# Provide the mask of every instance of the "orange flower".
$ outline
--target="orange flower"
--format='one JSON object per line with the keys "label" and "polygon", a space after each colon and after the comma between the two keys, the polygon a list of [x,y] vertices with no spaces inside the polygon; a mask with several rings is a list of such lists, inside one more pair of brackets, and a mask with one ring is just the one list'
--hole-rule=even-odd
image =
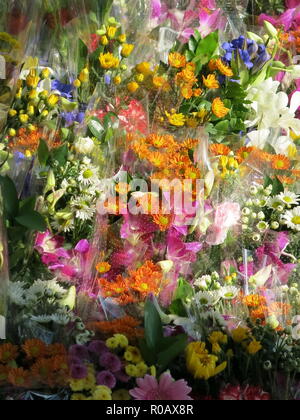
{"label": "orange flower", "polygon": [[51,359],[39,358],[36,362],[31,368],[31,374],[35,381],[37,381],[43,384],[49,385],[51,387],[53,386],[54,378],[54,373],[52,365]]}
{"label": "orange flower", "polygon": [[226,108],[223,102],[220,98],[215,98],[212,104],[212,111],[214,115],[218,118],[224,118],[230,111],[230,109]]}
{"label": "orange flower", "polygon": [[210,71],[214,71],[218,69],[217,62],[217,60],[215,59],[211,59],[208,65]]}
{"label": "orange flower", "polygon": [[289,159],[286,156],[282,155],[274,155],[272,161],[272,168],[278,170],[287,170],[291,167],[291,163]]}
{"label": "orange flower", "polygon": [[191,164],[190,158],[186,155],[181,155],[180,153],[176,153],[176,154],[171,155],[169,161],[170,165],[175,167],[178,168],[178,167],[181,168],[187,166]]}
{"label": "orange flower", "polygon": [[8,343],[0,346],[0,362],[4,364],[6,364],[12,361],[16,360],[19,354],[18,351],[18,347],[13,345],[9,343]]}
{"label": "orange flower", "polygon": [[254,148],[255,147],[241,147],[236,153],[236,158],[239,163],[241,163],[248,158],[251,153],[253,152]]}
{"label": "orange flower", "polygon": [[258,319],[265,320],[268,315],[268,308],[266,306],[262,306],[259,308],[251,311],[250,314],[251,317],[254,321]]}
{"label": "orange flower", "polygon": [[158,215],[153,215],[153,220],[155,224],[157,224],[162,232],[168,230],[172,223],[173,219],[173,215],[168,215],[160,214]]}
{"label": "orange flower", "polygon": [[199,89],[194,89],[193,94],[194,97],[200,97],[202,95],[203,91],[201,88],[197,88]]}
{"label": "orange flower", "polygon": [[109,263],[105,262],[101,262],[96,265],[96,269],[100,274],[104,274],[110,271],[111,267],[111,265]]}
{"label": "orange flower", "polygon": [[193,166],[191,166],[185,170],[185,179],[194,180],[200,179],[201,177],[201,171],[197,168]]}
{"label": "orange flower", "polygon": [[224,75],[228,77],[232,77],[234,74],[231,68],[225,64],[224,63],[222,60],[223,59],[217,59],[215,65],[216,65],[218,70]]}
{"label": "orange flower", "polygon": [[67,372],[69,371],[69,367],[68,360],[67,356],[66,356],[60,355],[62,356],[56,356],[51,359],[50,360],[55,371],[63,372]]}
{"label": "orange flower", "polygon": [[265,162],[271,162],[274,156],[266,152],[262,151],[259,149],[255,148],[252,153],[253,159],[257,159],[261,160]]}
{"label": "orange flower", "polygon": [[115,280],[114,282],[109,281],[103,278],[101,278],[98,280],[101,290],[106,297],[113,297],[128,292],[129,287],[126,279],[125,279],[120,275],[118,275]]}
{"label": "orange flower", "polygon": [[153,85],[156,89],[161,89],[166,92],[168,92],[171,88],[169,83],[164,77],[158,76],[154,76],[152,81]]}
{"label": "orange flower", "polygon": [[294,184],[295,181],[291,178],[286,176],[277,176],[277,177],[282,184],[290,185]]}
{"label": "orange flower", "polygon": [[194,93],[192,87],[189,85],[184,85],[181,89],[181,94],[184,98],[188,100],[189,99],[193,96]]}
{"label": "orange flower", "polygon": [[[147,140],[150,144],[152,146],[158,149],[160,149],[168,147],[170,139],[168,135],[168,137],[155,134],[151,134],[147,139]],[[173,140],[174,142],[174,139]]]}
{"label": "orange flower", "polygon": [[220,85],[214,74],[209,74],[206,79],[203,75],[203,82],[206,88],[207,87],[209,89],[217,89],[221,86]]}
{"label": "orange flower", "polygon": [[[36,152],[38,148],[40,143],[40,139],[43,138],[43,132],[40,130],[30,131],[26,128],[20,128],[17,136],[14,141],[9,144],[9,147],[13,150],[23,152],[28,151],[32,153]],[[56,148],[62,144],[60,140],[57,135],[54,139],[52,147]]]}
{"label": "orange flower", "polygon": [[181,68],[185,67],[186,63],[186,57],[177,52],[175,52],[169,54],[169,65],[176,68]]}
{"label": "orange flower", "polygon": [[300,178],[300,170],[291,170],[292,176],[293,174],[296,178]]}
{"label": "orange flower", "polygon": [[181,71],[183,72],[178,73],[176,76],[176,83],[180,85],[180,84],[184,83],[185,84],[190,84],[192,87],[198,81],[196,76],[195,75],[194,70],[193,70],[190,68],[186,67],[186,68]]}
{"label": "orange flower", "polygon": [[98,331],[107,335],[107,336],[111,336],[117,333],[126,335],[128,338],[135,337],[143,337],[145,331],[141,327],[141,321],[136,319],[131,316],[125,316],[125,317],[111,321],[95,322],[88,325],[88,328]]}
{"label": "orange flower", "polygon": [[23,368],[12,368],[9,373],[8,376],[8,382],[12,385],[16,387],[22,388],[26,388],[29,384],[29,372],[24,370]]}
{"label": "orange flower", "polygon": [[155,167],[160,168],[164,167],[166,164],[166,162],[167,160],[165,155],[161,153],[157,152],[152,152],[154,153],[150,153],[148,158],[149,162],[155,166]]}
{"label": "orange flower", "polygon": [[59,343],[54,343],[56,344],[49,345],[47,348],[47,356],[53,357],[58,356],[63,356],[67,355],[67,351],[64,345]]}
{"label": "orange flower", "polygon": [[36,359],[45,356],[47,353],[47,347],[43,341],[36,339],[29,339],[31,340],[26,340],[22,348],[26,354],[27,358],[30,359]]}
{"label": "orange flower", "polygon": [[199,140],[197,139],[189,139],[185,140],[181,145],[181,148],[190,150],[194,149],[199,143]]}
{"label": "orange flower", "polygon": [[140,293],[144,298],[151,293],[158,294],[161,283],[163,277],[161,268],[155,264],[151,261],[147,261],[142,267],[135,271],[130,271],[130,287],[134,290]]}
{"label": "orange flower", "polygon": [[210,146],[210,150],[213,155],[218,156],[228,156],[231,151],[229,147],[225,145],[221,144],[213,144]]}
{"label": "orange flower", "polygon": [[265,306],[267,303],[266,298],[260,295],[256,295],[249,295],[244,297],[243,301],[246,306],[255,308],[261,306]]}

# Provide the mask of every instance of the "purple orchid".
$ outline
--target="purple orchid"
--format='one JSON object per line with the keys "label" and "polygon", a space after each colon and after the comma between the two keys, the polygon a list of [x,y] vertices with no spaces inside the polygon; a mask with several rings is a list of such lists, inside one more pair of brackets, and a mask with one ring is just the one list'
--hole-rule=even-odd
{"label": "purple orchid", "polygon": [[283,26],[285,31],[289,31],[291,29],[296,29],[300,24],[300,12],[299,3],[293,8],[291,8],[278,17],[270,16],[265,14],[261,14],[259,17],[258,22],[262,25],[264,21],[268,21],[269,22],[276,27],[280,27]]}

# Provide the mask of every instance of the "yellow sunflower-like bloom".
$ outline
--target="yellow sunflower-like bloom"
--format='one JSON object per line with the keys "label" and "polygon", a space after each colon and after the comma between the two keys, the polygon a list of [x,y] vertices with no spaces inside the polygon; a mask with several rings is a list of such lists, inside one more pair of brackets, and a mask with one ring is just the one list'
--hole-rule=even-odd
{"label": "yellow sunflower-like bloom", "polygon": [[99,58],[101,67],[105,69],[117,68],[119,66],[120,62],[120,60],[111,53],[107,53],[105,54],[101,53]]}
{"label": "yellow sunflower-like bloom", "polygon": [[212,111],[214,115],[218,118],[224,118],[230,111],[230,109],[226,108],[223,102],[220,98],[215,98],[212,104]]}
{"label": "yellow sunflower-like bloom", "polygon": [[181,113],[179,114],[175,113],[171,114],[167,112],[166,111],[166,115],[170,124],[176,126],[180,127],[184,126],[186,121],[186,117],[182,114]]}
{"label": "yellow sunflower-like bloom", "polygon": [[192,343],[187,347],[186,354],[187,367],[190,373],[193,375],[195,379],[202,379],[207,380],[217,375],[226,369],[227,366],[227,362],[223,362],[223,363],[217,366],[218,358],[217,356],[209,354],[205,347],[205,343],[195,342],[197,343]]}

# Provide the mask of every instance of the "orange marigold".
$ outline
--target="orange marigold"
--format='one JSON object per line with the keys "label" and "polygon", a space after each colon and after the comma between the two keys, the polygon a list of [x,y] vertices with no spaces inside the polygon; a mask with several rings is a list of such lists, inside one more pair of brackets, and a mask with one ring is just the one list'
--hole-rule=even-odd
{"label": "orange marigold", "polygon": [[0,362],[4,364],[6,364],[10,362],[15,360],[18,356],[19,355],[18,348],[18,347],[9,343],[8,343],[0,346]]}
{"label": "orange marigold", "polygon": [[150,153],[148,158],[149,162],[155,166],[155,167],[160,168],[164,167],[166,165],[167,159],[165,155],[161,153],[157,152],[152,152],[154,153]]}
{"label": "orange marigold", "polygon": [[151,293],[158,294],[163,277],[161,268],[157,265],[150,261],[146,261],[146,263],[136,271],[130,271],[130,287],[134,290],[138,292],[145,298]]}
{"label": "orange marigold", "polygon": [[272,168],[278,170],[286,170],[290,169],[291,165],[291,162],[286,156],[282,155],[277,155],[273,156],[271,164],[272,164]]}
{"label": "orange marigold", "polygon": [[189,99],[194,95],[194,93],[192,87],[189,85],[185,85],[183,86],[182,86],[181,90],[181,94],[184,98],[188,100]]}
{"label": "orange marigold", "polygon": [[201,177],[201,173],[200,169],[197,168],[193,166],[191,166],[185,169],[185,179],[194,180],[200,179]]}
{"label": "orange marigold", "polygon": [[181,68],[185,67],[186,63],[186,57],[181,54],[177,52],[175,52],[169,54],[169,65],[175,68]]}
{"label": "orange marigold", "polygon": [[164,232],[164,231],[168,230],[172,223],[173,219],[173,215],[169,215],[159,214],[157,215],[153,215],[153,222],[159,226],[160,230],[160,231]]}
{"label": "orange marigold", "polygon": [[228,156],[231,151],[229,147],[225,145],[221,144],[214,144],[210,145],[210,150],[213,155],[218,156]]}
{"label": "orange marigold", "polygon": [[135,337],[138,338],[143,337],[144,331],[141,327],[141,321],[136,319],[131,316],[125,316],[125,317],[111,321],[95,322],[88,325],[89,328],[95,331],[99,331],[107,336],[111,336],[117,333],[126,335],[129,338]]}
{"label": "orange marigold", "polygon": [[28,359],[35,359],[40,358],[46,355],[47,353],[47,347],[45,343],[40,340],[36,339],[28,339],[30,340],[26,340],[22,347],[22,348],[26,355]]}
{"label": "orange marigold", "polygon": [[180,145],[182,149],[186,149],[191,150],[195,148],[199,143],[199,140],[197,139],[192,139],[190,138],[186,140]]}
{"label": "orange marigold", "polygon": [[203,82],[206,88],[207,87],[209,89],[217,89],[221,86],[220,85],[214,74],[209,74],[206,79],[203,75]]}
{"label": "orange marigold", "polygon": [[25,388],[29,386],[29,372],[24,370],[23,368],[13,368],[9,370],[8,378],[8,382],[12,385],[19,388]]}
{"label": "orange marigold", "polygon": [[228,115],[228,114],[230,111],[230,109],[225,107],[225,106],[221,98],[215,98],[212,104],[212,111],[214,115],[218,118],[223,118]]}
{"label": "orange marigold", "polygon": [[222,60],[223,59],[218,59],[215,64],[220,73],[228,77],[232,77],[234,74],[231,68],[225,64]]}
{"label": "orange marigold", "polygon": [[[174,141],[174,137],[173,139],[172,136],[164,136],[155,134],[151,134],[147,139],[147,140],[150,144],[152,146],[158,149],[160,149],[165,148],[169,146],[169,141],[172,140]],[[171,137],[171,139],[169,138]]]}
{"label": "orange marigold", "polygon": [[214,71],[218,69],[217,62],[217,60],[215,59],[211,59],[208,65],[210,71]]}
{"label": "orange marigold", "polygon": [[51,387],[54,385],[54,371],[51,360],[52,359],[40,358],[33,365],[30,372],[35,381],[37,381],[43,384],[48,385]]}
{"label": "orange marigold", "polygon": [[101,262],[96,265],[96,269],[100,274],[104,274],[110,271],[111,269],[111,265],[109,263],[105,262]]}
{"label": "orange marigold", "polygon": [[255,147],[241,147],[236,153],[236,158],[239,163],[241,163],[248,158],[251,153],[253,152],[254,148]]}
{"label": "orange marigold", "polygon": [[294,180],[291,178],[286,176],[282,176],[278,175],[277,177],[281,183],[286,185],[290,185],[294,184],[295,180]]}
{"label": "orange marigold", "polygon": [[249,307],[254,308],[261,306],[266,306],[267,302],[265,297],[260,295],[254,294],[256,295],[249,295],[244,297],[243,300],[244,304]]}

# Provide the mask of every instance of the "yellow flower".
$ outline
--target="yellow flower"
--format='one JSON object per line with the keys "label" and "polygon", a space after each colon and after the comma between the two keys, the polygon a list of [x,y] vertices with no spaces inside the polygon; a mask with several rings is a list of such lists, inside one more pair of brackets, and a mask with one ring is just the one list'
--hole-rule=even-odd
{"label": "yellow flower", "polygon": [[26,79],[26,83],[28,87],[32,88],[36,88],[37,87],[40,80],[40,79],[39,75],[38,77],[35,70],[30,70],[30,71]]}
{"label": "yellow flower", "polygon": [[41,74],[44,79],[45,79],[49,78],[50,74],[50,70],[48,68],[44,68],[46,69],[43,69]]}
{"label": "yellow flower", "polygon": [[160,76],[154,76],[152,81],[153,85],[156,89],[161,89],[166,92],[168,92],[170,89],[170,85],[169,83],[164,77]]}
{"label": "yellow flower", "polygon": [[291,158],[291,160],[296,158],[297,156],[297,147],[294,145],[289,145],[288,148],[288,156],[290,160]]}
{"label": "yellow flower", "polygon": [[209,74],[206,79],[203,75],[203,82],[205,86],[209,89],[217,89],[221,86],[220,85],[214,74]]}
{"label": "yellow flower", "polygon": [[156,377],[157,373],[156,367],[154,365],[149,368],[150,374],[151,376]]}
{"label": "yellow flower", "polygon": [[148,366],[143,362],[141,362],[136,365],[137,371],[137,372],[138,377],[143,377],[147,374],[148,370]]}
{"label": "yellow flower", "polygon": [[114,337],[110,338],[106,341],[106,346],[110,349],[117,349],[119,347],[119,343],[117,339]]}
{"label": "yellow flower", "polygon": [[21,87],[17,92],[15,96],[17,98],[15,99],[20,99],[22,96],[23,89]]}
{"label": "yellow flower", "polygon": [[208,111],[203,108],[199,111],[198,110],[197,116],[201,123],[204,123],[207,119],[209,113],[208,112]]}
{"label": "yellow flower", "polygon": [[27,111],[29,116],[33,116],[35,112],[35,110],[34,106],[30,105],[29,105],[27,109]]}
{"label": "yellow flower", "polygon": [[80,73],[79,77],[79,81],[82,83],[88,83],[89,81],[89,70],[86,68],[84,68]]}
{"label": "yellow flower", "polygon": [[139,88],[139,84],[135,82],[131,82],[127,84],[127,89],[128,89],[130,93],[135,93]]}
{"label": "yellow flower", "polygon": [[227,335],[226,335],[220,331],[215,331],[210,335],[209,340],[209,341],[211,344],[216,343],[226,344],[228,342],[228,338]]}
{"label": "yellow flower", "polygon": [[41,117],[44,118],[45,118],[49,115],[49,111],[48,110],[44,110],[43,112],[42,110]]}
{"label": "yellow flower", "polygon": [[136,66],[136,70],[137,72],[142,74],[146,76],[150,74],[151,72],[151,67],[149,62],[142,62]]}
{"label": "yellow flower", "polygon": [[129,362],[135,363],[136,364],[142,361],[142,359],[140,351],[137,347],[129,346],[126,351],[124,355],[125,360],[126,360]]}
{"label": "yellow flower", "polygon": [[186,63],[186,57],[177,52],[175,52],[169,54],[169,65],[176,68],[181,68],[185,67]]}
{"label": "yellow flower", "polygon": [[208,354],[208,352],[205,348],[205,343],[197,342],[195,343],[191,343],[187,348],[186,353],[187,367],[189,371],[194,377],[196,379],[202,379],[206,380],[217,375],[227,368],[227,362],[224,362],[217,367],[218,358],[217,356]]}
{"label": "yellow flower", "polygon": [[188,127],[195,128],[197,128],[199,124],[199,121],[195,118],[189,117],[191,118],[187,118],[186,122]]}
{"label": "yellow flower", "polygon": [[16,116],[17,115],[17,111],[14,109],[10,109],[9,112],[9,116],[12,117]]}
{"label": "yellow flower", "polygon": [[214,115],[218,118],[224,118],[230,111],[230,109],[226,108],[224,104],[220,98],[215,98],[212,104],[212,111]]}
{"label": "yellow flower", "polygon": [[128,364],[125,369],[127,375],[131,377],[138,377],[138,369],[135,365],[131,364]]}
{"label": "yellow flower", "polygon": [[168,119],[170,124],[176,126],[180,127],[185,125],[186,119],[184,115],[180,113],[181,114],[173,113],[171,114],[167,112],[165,112],[166,115]]}
{"label": "yellow flower", "polygon": [[76,79],[73,83],[74,87],[79,88],[81,87],[81,81],[78,79]]}
{"label": "yellow flower", "polygon": [[220,343],[213,343],[212,346],[212,352],[213,354],[217,354],[221,353],[222,349],[220,345],[218,344]]}
{"label": "yellow flower", "polygon": [[[47,90],[43,90],[43,91],[39,93],[39,97],[43,98],[41,99],[45,99],[49,96],[49,92]],[[37,94],[37,91],[36,90],[32,90],[29,94],[29,96],[31,99],[35,99]]]}
{"label": "yellow flower", "polygon": [[290,132],[290,138],[291,136],[292,140],[296,141],[300,140],[300,135],[298,135],[293,131]]}
{"label": "yellow flower", "polygon": [[117,27],[111,26],[110,25],[107,29],[107,36],[112,39],[115,37],[117,31]]}
{"label": "yellow flower", "polygon": [[26,114],[23,114],[19,116],[19,119],[22,124],[26,124],[28,122],[29,118],[30,117]]}
{"label": "yellow flower", "polygon": [[108,401],[112,400],[112,392],[109,387],[103,386],[97,386],[92,396],[93,400],[100,401]]}
{"label": "yellow flower", "polygon": [[10,137],[15,137],[17,133],[15,129],[11,128],[12,129],[9,129],[8,133]]}
{"label": "yellow flower", "polygon": [[118,41],[121,43],[125,43],[127,39],[127,38],[126,34],[122,34],[118,37]]}
{"label": "yellow flower", "polygon": [[114,338],[118,341],[119,347],[123,348],[127,348],[129,343],[127,337],[125,335],[121,334],[116,334],[115,333]]}
{"label": "yellow flower", "polygon": [[57,104],[59,100],[59,96],[54,94],[51,94],[48,99],[47,101],[50,106],[53,107]]}
{"label": "yellow flower", "polygon": [[105,54],[101,53],[99,58],[101,67],[105,69],[117,68],[119,66],[120,62],[120,60],[111,53],[107,53]]}
{"label": "yellow flower", "polygon": [[121,84],[122,80],[123,79],[119,76],[116,76],[114,79],[114,83],[117,85]]}
{"label": "yellow flower", "polygon": [[121,390],[114,391],[112,394],[112,400],[119,401],[127,401],[131,400],[131,397],[128,391],[129,390],[123,389],[119,389]]}
{"label": "yellow flower", "polygon": [[247,350],[250,355],[254,355],[259,352],[262,348],[262,347],[261,343],[257,341],[255,339],[248,345]]}
{"label": "yellow flower", "polygon": [[184,98],[188,100],[189,99],[194,95],[193,90],[191,86],[189,85],[184,85],[181,89],[181,94]]}
{"label": "yellow flower", "polygon": [[121,52],[122,57],[125,57],[126,58],[130,56],[133,51],[135,47],[133,44],[124,44],[122,49]]}
{"label": "yellow flower", "polygon": [[83,391],[85,388],[85,379],[79,380],[73,379],[71,380],[70,381],[70,387],[72,391],[77,392]]}
{"label": "yellow flower", "polygon": [[105,36],[101,36],[100,41],[101,45],[106,46],[109,44],[109,40],[108,40],[107,36],[103,35]]}
{"label": "yellow flower", "polygon": [[231,68],[225,64],[224,63],[222,60],[223,59],[218,59],[217,61],[216,59],[215,65],[220,72],[221,73],[226,76],[228,77],[232,77],[234,74]]}
{"label": "yellow flower", "polygon": [[249,338],[249,331],[247,328],[239,327],[238,328],[232,331],[232,337],[235,343],[241,343]]}
{"label": "yellow flower", "polygon": [[87,399],[85,395],[84,394],[76,393],[77,394],[73,394],[71,398],[71,400],[76,401],[85,401]]}
{"label": "yellow flower", "polygon": [[145,77],[143,74],[139,73],[135,75],[135,79],[138,83],[142,83],[144,81]]}

